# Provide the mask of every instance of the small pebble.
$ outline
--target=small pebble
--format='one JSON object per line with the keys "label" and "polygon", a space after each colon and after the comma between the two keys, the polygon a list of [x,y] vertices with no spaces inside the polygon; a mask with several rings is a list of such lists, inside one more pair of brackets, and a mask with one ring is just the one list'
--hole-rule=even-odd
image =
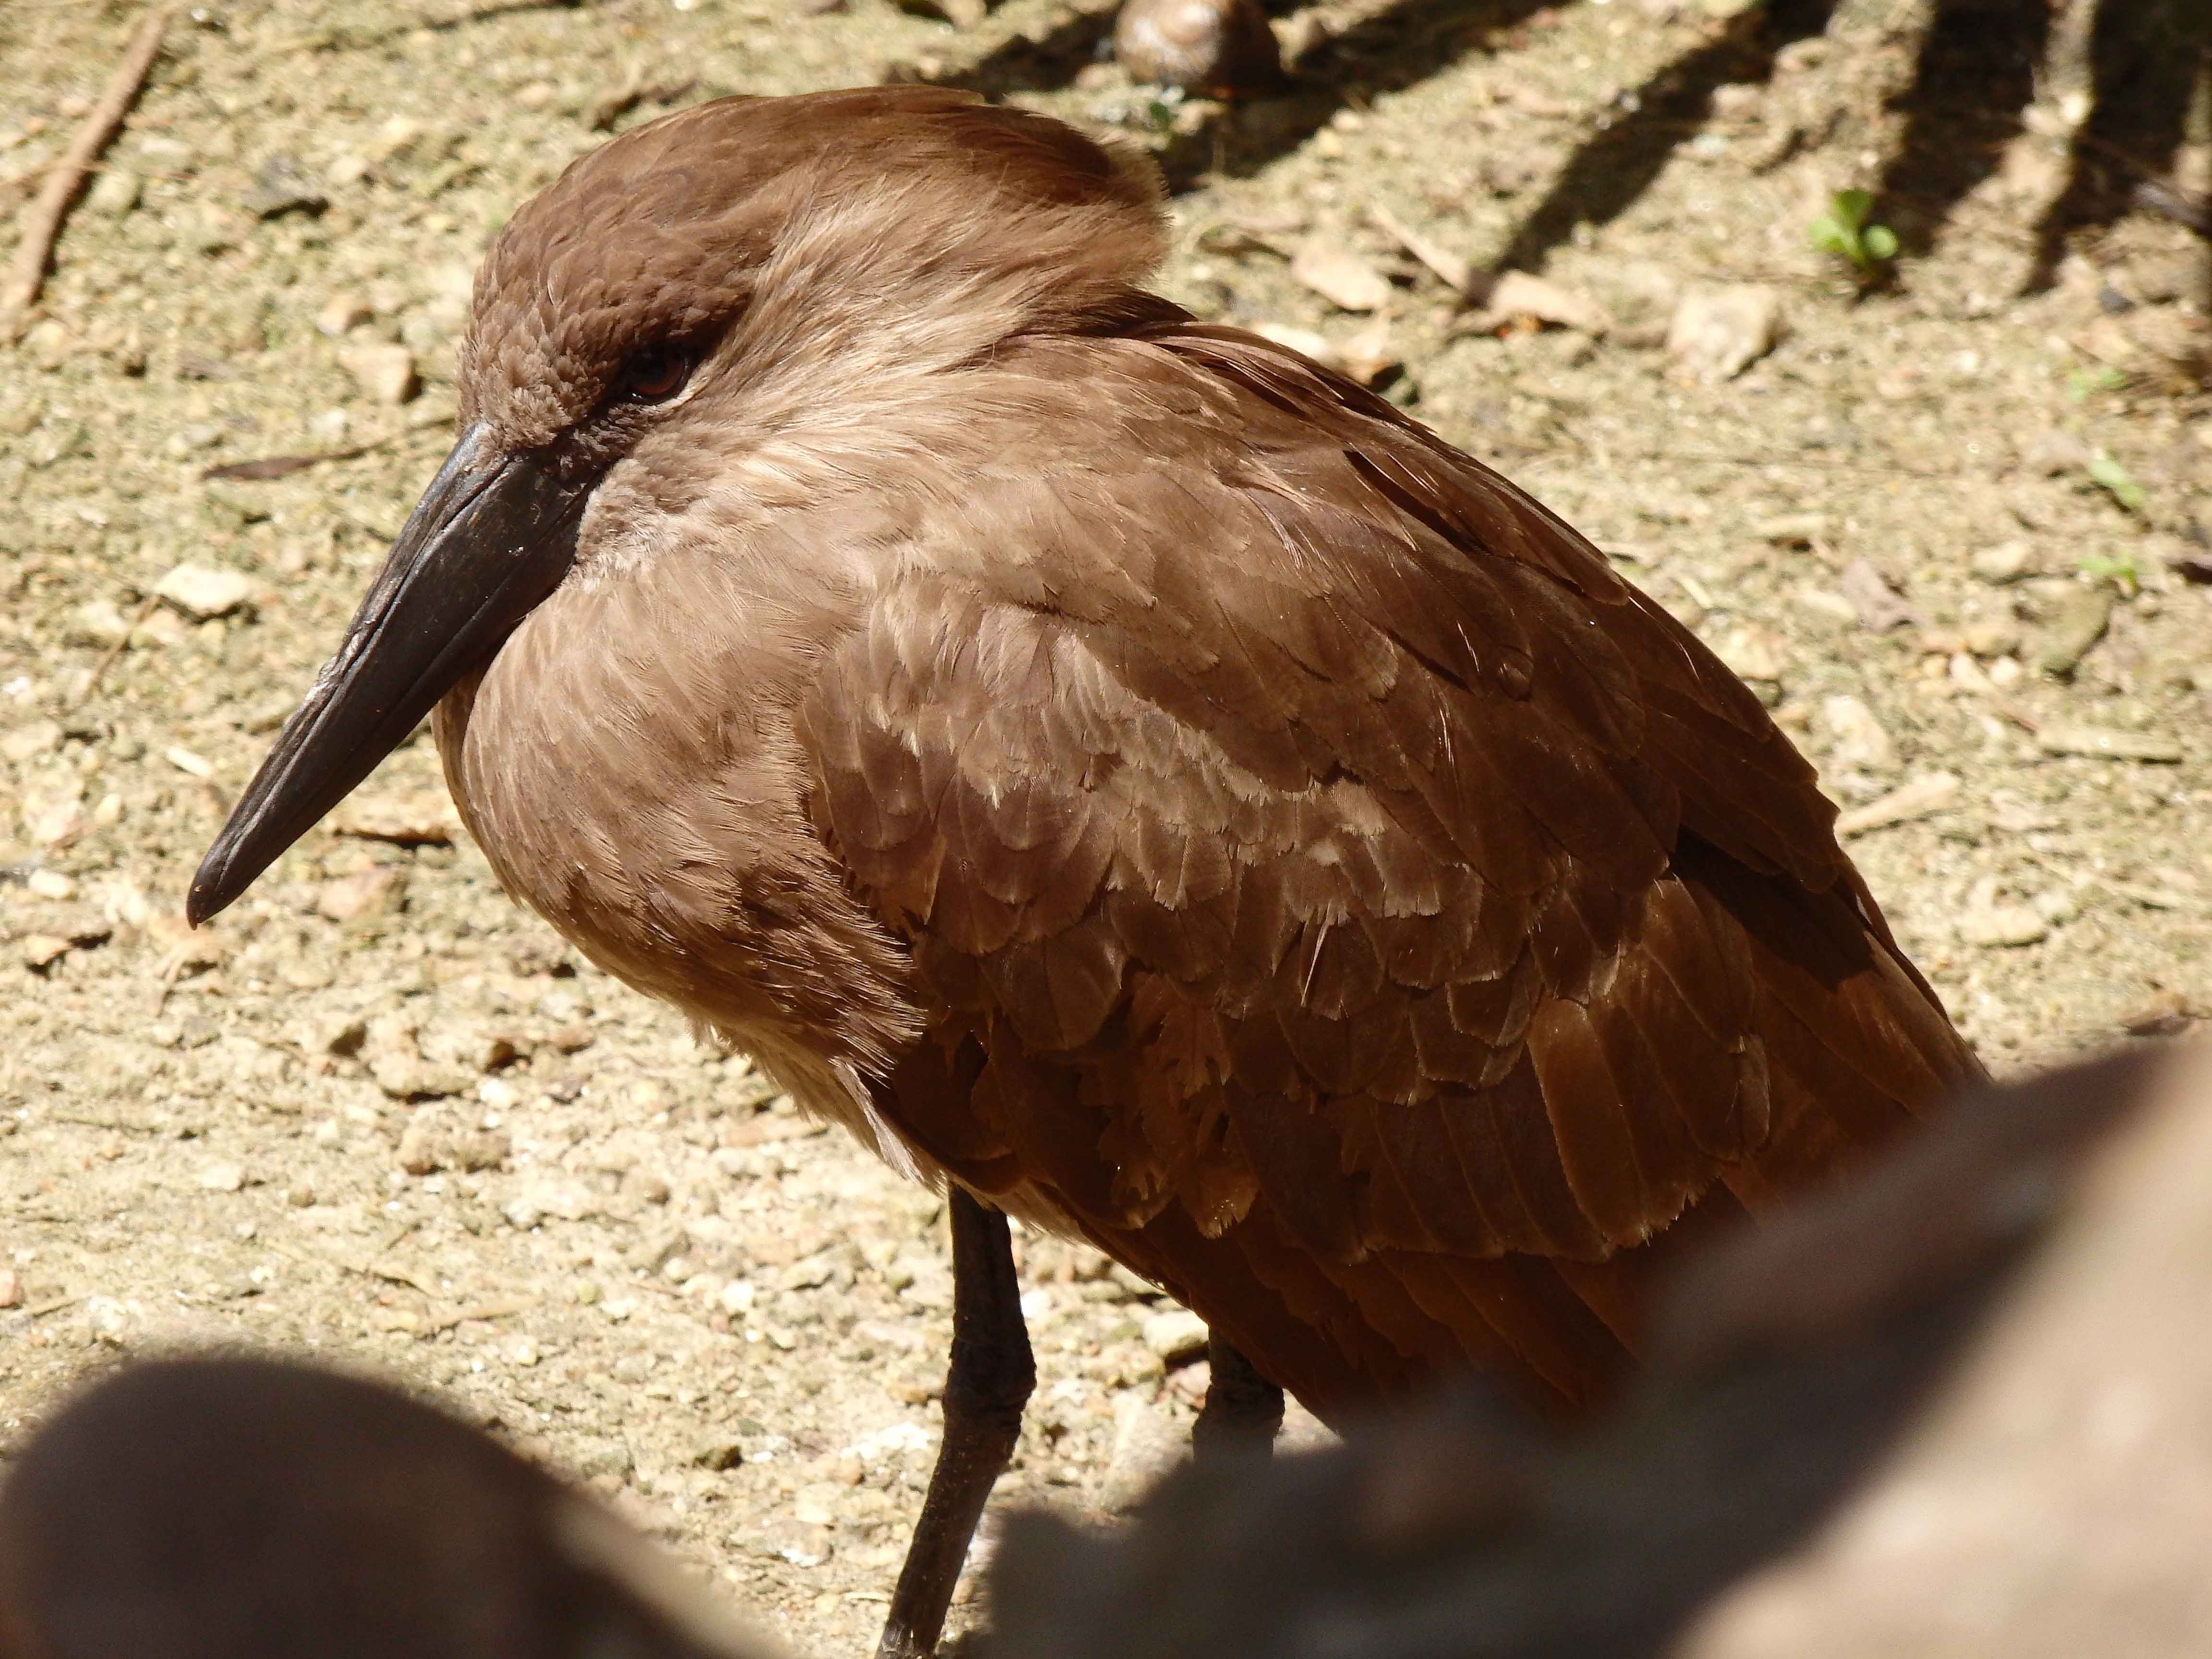
{"label": "small pebble", "polygon": [[0,760],[16,764],[58,749],[63,739],[63,732],[58,724],[51,720],[39,720],[13,729],[0,737]]}
{"label": "small pebble", "polygon": [[316,913],[332,921],[348,922],[396,910],[404,895],[407,872],[399,866],[382,866],[324,883],[316,896]]}
{"label": "small pebble", "polygon": [[132,210],[139,203],[143,183],[138,175],[126,169],[111,167],[104,169],[84,198],[88,210],[107,217],[120,219]]}
{"label": "small pebble", "polygon": [[1796,589],[1791,595],[1792,602],[1806,617],[1832,632],[1850,629],[1857,626],[1858,612],[1849,599],[1830,589],[1806,586]]}
{"label": "small pebble", "polygon": [[1780,635],[1770,629],[1748,625],[1734,629],[1716,647],[1716,653],[1730,670],[1747,681],[1778,682],[1783,678],[1784,643]]}
{"label": "small pebble", "polygon": [[343,292],[331,296],[317,312],[314,325],[319,332],[332,337],[343,337],[354,328],[370,320],[374,314],[373,307],[364,296],[351,292]]}
{"label": "small pebble", "polygon": [[366,342],[343,348],[339,354],[341,362],[352,374],[365,393],[375,402],[388,405],[401,405],[411,401],[422,389],[413,353],[404,344]]}
{"label": "small pebble", "polygon": [[1881,770],[1894,762],[1894,745],[1887,730],[1863,700],[1846,694],[1825,697],[1820,707],[1820,721],[1832,740],[1831,762],[1839,769],[1856,770]]}
{"label": "small pebble", "polygon": [[21,1305],[24,1299],[23,1282],[19,1273],[12,1268],[0,1268],[0,1310],[13,1309]]}
{"label": "small pebble", "polygon": [[2017,948],[2037,943],[2047,936],[2050,924],[2035,907],[2014,903],[1971,910],[1961,915],[1956,927],[1961,942],[1982,948]]}
{"label": "small pebble", "polygon": [[1208,1328],[1200,1317],[1189,1310],[1177,1308],[1154,1314],[1142,1322],[1142,1338],[1147,1348],[1171,1364],[1203,1353],[1208,1343]]}
{"label": "small pebble", "polygon": [[130,635],[131,626],[116,605],[106,599],[94,599],[79,605],[72,614],[64,641],[68,644],[107,647],[121,642]]}
{"label": "small pebble", "polygon": [[1838,575],[1838,588],[1844,598],[1853,605],[1863,629],[1875,633],[1885,632],[1918,620],[1915,608],[1869,559],[1860,558],[1851,561]]}
{"label": "small pebble", "polygon": [[2108,588],[2072,588],[2053,604],[2036,633],[2032,652],[2033,665],[2039,672],[2055,677],[2069,676],[2107,630],[2115,598]]}
{"label": "small pebble", "polygon": [[1993,585],[2004,585],[2018,580],[2030,570],[2032,560],[2030,545],[2024,540],[2012,539],[1980,550],[1972,555],[1970,562],[1972,574],[1980,580]]}
{"label": "small pebble", "polygon": [[70,951],[71,945],[68,939],[50,934],[33,933],[22,936],[16,942],[19,957],[24,965],[35,970],[45,970]]}
{"label": "small pebble", "polygon": [[254,187],[243,200],[246,210],[262,221],[296,212],[312,216],[320,215],[328,205],[327,198],[307,176],[295,159],[290,155],[280,155],[271,157],[257,173]]}
{"label": "small pebble", "polygon": [[2007,616],[1981,619],[1972,623],[1964,631],[1963,639],[1967,650],[1975,657],[1986,659],[2009,655],[2017,650],[2021,640],[2021,628],[2014,620]]}
{"label": "small pebble", "polygon": [[2050,477],[2085,472],[2092,456],[2087,442],[2075,434],[2055,428],[2033,432],[2024,436],[2017,442],[2021,467],[2026,471]]}
{"label": "small pebble", "polygon": [[2065,888],[2053,888],[2037,894],[2031,902],[2038,913],[2051,926],[2059,926],[2074,920],[2080,913],[2079,899],[2072,890]]}
{"label": "small pebble", "polygon": [[693,1454],[692,1462],[699,1467],[715,1472],[723,1472],[740,1467],[744,1463],[743,1449],[739,1442],[715,1436],[702,1443]]}
{"label": "small pebble", "polygon": [[188,563],[176,565],[161,577],[155,590],[157,596],[194,621],[205,621],[231,614],[246,605],[254,591],[252,580],[239,571]]}
{"label": "small pebble", "polygon": [[223,1162],[205,1165],[199,1173],[198,1183],[202,1188],[215,1192],[234,1193],[241,1189],[246,1182],[241,1166],[233,1163]]}
{"label": "small pebble", "polygon": [[1148,1300],[1157,1298],[1162,1295],[1160,1287],[1139,1275],[1121,1263],[1116,1261],[1109,1263],[1103,1282],[1114,1285],[1126,1296]]}

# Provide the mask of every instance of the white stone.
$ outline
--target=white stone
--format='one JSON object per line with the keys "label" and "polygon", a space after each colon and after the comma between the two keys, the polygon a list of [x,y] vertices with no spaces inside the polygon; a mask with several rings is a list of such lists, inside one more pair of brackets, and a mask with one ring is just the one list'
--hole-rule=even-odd
{"label": "white stone", "polygon": [[110,167],[104,169],[87,194],[85,200],[88,208],[106,216],[119,218],[126,215],[139,204],[143,183],[136,173],[123,168]]}
{"label": "white stone", "polygon": [[2002,585],[2017,580],[2027,573],[2032,561],[2031,549],[2026,541],[2014,538],[1978,551],[1972,555],[1970,562],[1973,574],[1981,580],[1994,585]]}
{"label": "white stone", "polygon": [[254,590],[252,580],[239,571],[185,563],[172,568],[155,586],[156,595],[193,620],[205,621],[229,614],[246,604]]}
{"label": "white stone", "polygon": [[340,362],[355,377],[365,393],[378,403],[397,406],[412,400],[421,390],[413,353],[403,344],[369,342],[350,346],[339,352]]}
{"label": "white stone", "polygon": [[0,760],[16,764],[58,749],[64,738],[59,725],[51,720],[38,720],[13,729],[0,736]]}
{"label": "white stone", "polygon": [[353,292],[341,292],[330,297],[316,313],[315,326],[319,332],[332,337],[342,337],[355,327],[370,320],[374,314],[374,308],[364,296]]}
{"label": "white stone", "polygon": [[1894,750],[1891,738],[1868,705],[1862,699],[1848,695],[1834,695],[1823,699],[1820,710],[1821,723],[1831,739],[1830,762],[1838,769],[1854,770],[1880,770],[1893,763]]}
{"label": "white stone", "polygon": [[1206,1349],[1209,1331],[1204,1321],[1189,1310],[1175,1308],[1152,1315],[1142,1322],[1142,1338],[1147,1348],[1165,1360],[1174,1360]]}

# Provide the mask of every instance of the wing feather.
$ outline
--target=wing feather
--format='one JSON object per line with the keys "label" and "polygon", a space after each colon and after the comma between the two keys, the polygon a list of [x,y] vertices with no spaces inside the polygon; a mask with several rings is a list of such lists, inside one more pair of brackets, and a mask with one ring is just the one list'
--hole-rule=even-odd
{"label": "wing feather", "polygon": [[[1185,323],[1121,339],[1029,342],[984,372],[1018,375],[1036,413],[1030,450],[934,494],[862,628],[832,654],[800,715],[822,830],[981,1054],[970,1108],[983,1127],[948,1134],[1051,1192],[1069,1222],[1172,1284],[1325,1395],[1353,1379],[1508,1358],[1542,1384],[1577,1398],[1618,1359],[1631,1272],[1606,1265],[1702,1202],[1756,1204],[1888,1133],[1973,1063],[1891,940],[1834,838],[1812,774],[1739,681],[1555,515],[1369,396],[1249,336]],[[1273,1314],[1230,1305],[1264,1285]]]}

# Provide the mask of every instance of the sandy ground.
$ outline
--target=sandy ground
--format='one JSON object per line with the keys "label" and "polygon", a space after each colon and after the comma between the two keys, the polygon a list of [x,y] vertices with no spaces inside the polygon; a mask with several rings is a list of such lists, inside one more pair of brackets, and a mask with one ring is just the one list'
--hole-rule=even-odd
{"label": "sandy ground", "polygon": [[[1904,939],[1997,1068],[2191,1020],[2212,1001],[2206,696],[2212,691],[2212,590],[2185,580],[2212,523],[2204,247],[2179,226],[2139,215],[2066,247],[2051,285],[2022,297],[2080,103],[2081,4],[2061,10],[2056,60],[2024,122],[1961,98],[1911,130],[1918,5],[1847,0],[1824,36],[1763,35],[1726,3],[1329,4],[1285,20],[1320,50],[1294,95],[1237,112],[1161,101],[1091,59],[1111,12],[1012,0],[965,30],[873,0],[823,15],[729,0],[628,0],[573,8],[261,1],[192,9],[60,246],[41,320],[0,376],[0,1439],[17,1440],[71,1376],[179,1340],[291,1345],[427,1386],[608,1494],[810,1652],[854,1653],[872,1638],[933,1449],[950,1291],[939,1203],[794,1115],[744,1059],[702,1052],[675,1018],[583,965],[506,899],[449,818],[426,737],[388,763],[336,831],[315,831],[215,927],[189,935],[177,913],[193,864],[443,451],[469,277],[493,229],[568,159],[668,104],[912,76],[957,80],[1147,139],[1184,186],[1167,290],[1208,316],[1311,331],[1358,363],[1402,362],[1391,393],[1575,520],[1754,680],[1848,808],[1877,807],[1853,848]],[[1042,1382],[1006,1497],[1093,1510],[1121,1500],[1204,1387],[1184,1317],[1091,1254],[1023,1240]],[[13,211],[106,76],[135,8],[22,0],[0,12],[0,210]],[[1862,298],[1806,234],[1833,189],[1874,180],[1911,144],[1951,172],[1894,181],[1909,254],[1897,283]],[[1663,347],[1682,299],[1753,284],[1779,304],[1780,343],[1735,379],[1703,380]],[[1482,328],[1376,211],[1453,257],[1519,259],[1557,289]],[[222,461],[367,447],[274,481],[202,482]],[[2212,185],[2201,132],[2182,181]]]}

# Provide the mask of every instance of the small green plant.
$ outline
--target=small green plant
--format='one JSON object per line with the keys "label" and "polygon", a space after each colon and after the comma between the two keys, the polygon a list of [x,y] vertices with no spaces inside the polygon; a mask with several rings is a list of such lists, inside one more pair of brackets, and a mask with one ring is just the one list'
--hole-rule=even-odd
{"label": "small green plant", "polygon": [[1152,133],[1164,134],[1173,130],[1187,96],[1180,88],[1167,87],[1155,89],[1148,94],[1136,112],[1139,125]]}
{"label": "small green plant", "polygon": [[2123,370],[2109,366],[2101,366],[2092,372],[2077,368],[2069,371],[2068,380],[2068,395],[2075,403],[2086,402],[2093,394],[2117,392],[2124,389],[2129,385],[2129,377]]}
{"label": "small green plant", "polygon": [[1832,194],[1828,212],[1808,227],[1814,246],[1847,261],[1862,277],[1872,271],[1876,265],[1896,258],[1899,246],[1895,233],[1887,226],[1866,222],[1875,201],[1870,191],[1849,188]]}
{"label": "small green plant", "polygon": [[2087,471],[2091,481],[2107,492],[2120,507],[2130,513],[2141,514],[2147,507],[2147,498],[2143,490],[2122,465],[2106,451],[2099,449],[2088,463]]}
{"label": "small green plant", "polygon": [[2137,561],[2130,551],[2115,555],[2090,555],[2081,557],[2077,563],[2078,573],[2094,580],[2110,580],[2124,597],[2132,599],[2140,590],[2140,574]]}

